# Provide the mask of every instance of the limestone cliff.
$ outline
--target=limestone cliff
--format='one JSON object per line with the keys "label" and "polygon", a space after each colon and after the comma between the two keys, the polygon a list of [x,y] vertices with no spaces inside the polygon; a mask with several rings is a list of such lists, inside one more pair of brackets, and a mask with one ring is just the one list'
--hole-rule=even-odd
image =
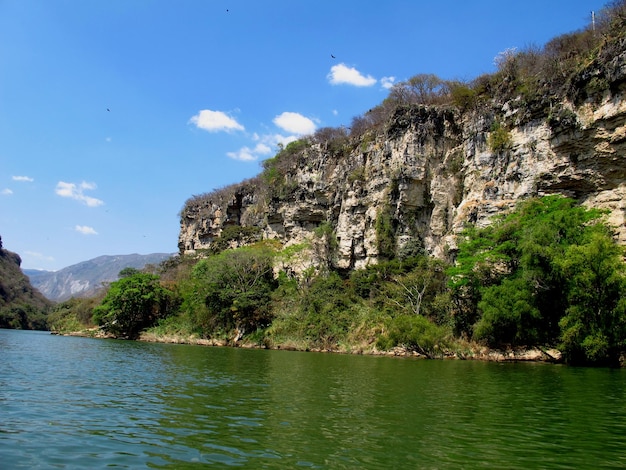
{"label": "limestone cliff", "polygon": [[[227,226],[257,227],[250,237],[232,241],[234,245],[260,238],[277,239],[286,246],[307,241],[314,245],[316,228],[325,223],[332,228],[337,242],[332,254],[335,267],[350,269],[377,262],[384,254],[381,242],[383,225],[393,239],[396,252],[422,247],[435,256],[443,257],[456,246],[456,236],[467,223],[489,224],[491,217],[510,208],[520,199],[556,193],[575,198],[585,205],[608,209],[620,243],[626,243],[626,99],[626,56],[623,39],[615,55],[601,63],[593,63],[575,75],[577,81],[569,81],[575,91],[558,96],[544,95],[531,104],[520,95],[504,101],[495,98],[469,110],[456,106],[397,106],[382,128],[345,141],[339,148],[328,142],[312,141],[290,152],[289,159],[272,162],[258,178],[190,199],[181,213],[179,247],[182,254],[211,248]],[[506,142],[495,145],[491,139],[499,129],[505,129]],[[599,76],[605,86],[599,89],[593,87]]]}

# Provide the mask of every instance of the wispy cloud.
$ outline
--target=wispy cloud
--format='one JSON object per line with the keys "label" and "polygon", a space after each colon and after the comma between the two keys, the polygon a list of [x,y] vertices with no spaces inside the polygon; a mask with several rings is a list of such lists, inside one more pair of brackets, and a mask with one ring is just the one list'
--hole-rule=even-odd
{"label": "wispy cloud", "polygon": [[95,207],[105,204],[102,200],[89,196],[85,195],[83,191],[96,189],[97,186],[93,183],[83,182],[79,184],[63,182],[64,181],[58,181],[55,191],[58,196],[74,199],[90,207]]}
{"label": "wispy cloud", "polygon": [[346,66],[346,65],[342,63],[332,67],[327,77],[331,84],[335,85],[344,84],[362,87],[367,87],[373,85],[378,81],[370,75],[364,76],[355,68]]}
{"label": "wispy cloud", "polygon": [[2,190],[1,194],[6,195],[12,195],[13,193],[12,189],[6,188]]}
{"label": "wispy cloud", "polygon": [[254,146],[243,146],[239,150],[231,152],[227,152],[227,156],[232,159],[246,162],[255,161],[274,152],[277,146],[285,146],[291,142],[297,140],[299,136],[311,134],[316,130],[316,124],[313,120],[295,112],[284,112],[273,119],[273,123],[281,129],[291,134],[287,136],[280,134],[270,134],[260,135],[256,133],[251,134],[252,140],[257,142]]}
{"label": "wispy cloud", "polygon": [[235,152],[228,152],[227,155],[230,158],[241,161],[256,161],[260,157],[268,154],[272,152],[272,148],[264,143],[259,143],[253,148],[245,146]]}
{"label": "wispy cloud", "polygon": [[33,178],[26,176],[12,176],[12,180],[14,181],[27,182],[33,182],[34,180]]}
{"label": "wispy cloud", "polygon": [[392,76],[388,76],[390,77],[382,77],[380,81],[383,88],[388,89],[392,88],[395,82],[396,78]]}
{"label": "wispy cloud", "polygon": [[76,225],[75,228],[76,231],[85,235],[97,235],[97,233],[94,228],[87,226]]}
{"label": "wispy cloud", "polygon": [[189,122],[193,124],[200,129],[210,132],[216,132],[223,131],[227,132],[234,131],[243,131],[244,127],[227,114],[221,111],[205,110],[201,110],[198,114],[190,118]]}
{"label": "wispy cloud", "polygon": [[315,131],[316,127],[315,123],[310,119],[298,113],[292,112],[284,112],[273,119],[274,124],[286,131],[298,135],[302,135],[311,134]]}

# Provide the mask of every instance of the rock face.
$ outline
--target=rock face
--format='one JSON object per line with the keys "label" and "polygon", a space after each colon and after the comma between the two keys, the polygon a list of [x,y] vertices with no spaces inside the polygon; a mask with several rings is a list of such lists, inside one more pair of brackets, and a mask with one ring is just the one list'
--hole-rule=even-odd
{"label": "rock face", "polygon": [[[456,236],[467,223],[488,224],[493,216],[511,208],[521,199],[550,194],[560,194],[574,198],[586,205],[610,210],[608,221],[615,226],[617,240],[626,244],[626,102],[625,98],[626,54],[622,53],[610,64],[611,86],[600,94],[573,102],[566,99],[545,105],[540,113],[531,114],[519,99],[501,103],[494,102],[469,112],[450,107],[407,106],[398,108],[386,124],[384,131],[352,140],[339,151],[322,142],[303,147],[280,172],[283,176],[279,183],[261,177],[189,200],[181,214],[179,246],[181,254],[209,248],[227,226],[258,227],[261,238],[277,239],[286,246],[316,240],[316,228],[325,223],[332,228],[337,241],[332,262],[337,268],[352,269],[378,262],[384,254],[381,239],[385,233],[390,233],[397,252],[421,246],[434,256],[445,257],[456,245]],[[495,149],[491,141],[495,123],[504,125],[508,139],[507,144]]]}
{"label": "rock face", "polygon": [[[28,278],[22,272],[20,268],[21,262],[21,258],[18,254],[2,248],[2,242],[0,237],[0,314],[4,310],[8,311],[13,307],[23,310],[33,309],[40,310],[44,310],[50,306],[50,302],[38,291],[31,284]],[[0,315],[0,327],[4,328],[9,327],[13,328],[18,327],[15,325],[8,325],[4,323],[6,319],[4,315]],[[27,325],[22,325],[22,327],[27,327]]]}

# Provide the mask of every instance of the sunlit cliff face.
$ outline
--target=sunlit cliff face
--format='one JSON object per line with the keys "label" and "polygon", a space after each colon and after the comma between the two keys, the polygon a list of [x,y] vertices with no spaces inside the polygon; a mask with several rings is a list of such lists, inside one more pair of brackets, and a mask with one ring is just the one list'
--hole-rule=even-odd
{"label": "sunlit cliff face", "polygon": [[[577,199],[585,205],[609,210],[608,220],[616,229],[616,238],[626,244],[626,102],[624,98],[626,66],[613,66],[613,88],[576,105],[566,100],[555,102],[536,118],[525,111],[521,99],[491,104],[467,113],[450,107],[413,106],[398,108],[382,131],[351,140],[338,151],[323,143],[313,143],[300,150],[290,164],[283,164],[281,179],[264,186],[262,178],[220,190],[219,194],[208,195],[182,211],[179,250],[184,253],[209,248],[225,227],[234,225],[259,227],[259,238],[277,239],[285,246],[315,241],[320,224],[329,224],[337,243],[330,253],[312,249],[309,256],[329,257],[338,268],[360,268],[381,258],[381,236],[391,236],[396,250],[421,248],[438,257],[444,257],[456,248],[456,234],[467,224],[488,225],[493,216],[511,208],[521,199],[550,194],[559,194]],[[233,243],[247,243],[252,240],[240,240]],[[496,132],[502,133],[498,142]]]}

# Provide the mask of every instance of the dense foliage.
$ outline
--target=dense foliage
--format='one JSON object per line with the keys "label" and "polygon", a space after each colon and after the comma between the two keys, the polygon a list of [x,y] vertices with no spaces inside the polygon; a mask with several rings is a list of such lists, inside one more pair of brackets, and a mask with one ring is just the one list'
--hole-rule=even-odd
{"label": "dense foliage", "polygon": [[273,250],[262,244],[257,246],[225,251],[200,261],[193,267],[190,278],[185,287],[186,294],[181,308],[194,326],[194,330],[201,335],[206,336],[216,332],[228,332],[236,328],[242,334],[268,325],[271,317],[268,305],[271,293],[277,285],[273,275]]}
{"label": "dense foliage", "polygon": [[18,254],[2,248],[2,241],[0,237],[0,328],[44,330],[48,328],[47,321],[47,314],[51,306],[50,302],[30,284],[28,277],[24,275],[20,268],[21,260]]}
{"label": "dense foliage", "polygon": [[[51,318],[59,325],[79,318],[87,325],[90,311],[94,313],[93,321],[117,336],[135,338],[143,328],[154,326],[154,334],[173,334],[225,340],[231,342],[245,341],[268,347],[343,351],[388,350],[398,347],[430,357],[458,353],[470,344],[499,348],[520,347],[560,348],[566,361],[573,364],[616,364],[626,347],[626,271],[623,248],[616,244],[601,211],[585,208],[565,197],[551,196],[521,202],[515,210],[496,219],[489,228],[468,227],[462,234],[455,261],[452,265],[415,250],[361,270],[336,272],[330,263],[296,274],[282,263],[315,244],[285,248],[268,241],[213,254],[207,253],[199,260],[183,257],[162,264],[159,275],[131,271],[110,286],[108,293],[95,308],[77,300],[57,307]],[[321,238],[330,237],[331,227],[323,224],[319,230]]]}
{"label": "dense foliage", "polygon": [[106,331],[121,337],[136,338],[141,330],[153,324],[156,320],[166,317],[170,310],[170,292],[161,286],[157,275],[138,272],[122,278],[110,284],[108,291],[101,304],[94,309],[94,321]]}
{"label": "dense foliage", "polygon": [[469,228],[465,233],[465,240],[460,244],[456,266],[450,270],[453,295],[457,307],[455,321],[457,332],[494,346],[500,345],[559,344],[567,359],[577,363],[615,362],[626,344],[626,305],[622,299],[626,286],[622,248],[616,244],[609,229],[601,220],[601,212],[576,205],[573,200],[556,196],[522,202],[516,211],[502,218],[491,226],[483,229]]}
{"label": "dense foliage", "polygon": [[[615,364],[626,348],[626,276],[623,249],[616,244],[601,211],[586,209],[570,199],[554,196],[525,201],[487,228],[467,227],[447,262],[428,257],[420,243],[399,246],[397,216],[388,208],[381,207],[374,222],[380,263],[357,271],[337,271],[334,262],[338,241],[330,220],[320,220],[312,238],[300,246],[281,247],[264,242],[258,227],[229,226],[198,259],[187,256],[163,264],[158,277],[135,272],[113,284],[101,305],[95,308],[94,321],[115,334],[134,338],[142,328],[153,326],[153,332],[254,343],[268,347],[350,351],[403,348],[430,357],[452,354],[471,346],[560,348],[566,361],[573,364]],[[579,127],[575,114],[558,103],[599,100],[616,91],[609,59],[622,52],[626,34],[626,0],[617,0],[598,15],[594,26],[555,38],[543,47],[505,51],[496,58],[497,72],[466,82],[444,80],[430,74],[420,74],[394,86],[386,100],[353,121],[350,130],[326,128],[281,148],[276,156],[263,162],[263,170],[259,177],[189,199],[180,217],[196,218],[231,203],[254,198],[260,215],[265,207],[283,199],[296,197],[299,189],[295,171],[307,163],[311,146],[318,145],[325,156],[340,158],[354,150],[363,151],[378,135],[389,136],[404,129],[411,114],[426,115],[431,105],[443,106],[447,116],[478,111],[486,117],[485,142],[493,153],[508,152],[511,144],[510,129],[532,120],[544,120],[554,134]],[[354,182],[365,177],[357,166],[347,179]],[[449,172],[463,163],[451,160]],[[510,113],[502,113],[502,103],[507,103]],[[454,123],[452,117],[441,126]]]}

